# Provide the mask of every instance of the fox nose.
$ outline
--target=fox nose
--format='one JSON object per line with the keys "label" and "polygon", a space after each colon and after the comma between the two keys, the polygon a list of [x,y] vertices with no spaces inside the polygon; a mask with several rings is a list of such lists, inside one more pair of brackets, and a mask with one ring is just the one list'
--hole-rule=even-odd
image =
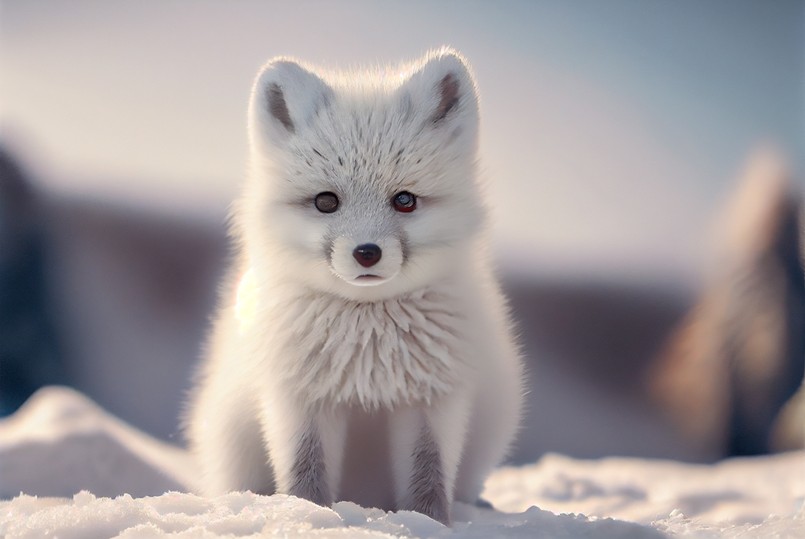
{"label": "fox nose", "polygon": [[363,244],[356,247],[353,252],[353,256],[360,265],[367,268],[374,265],[381,259],[382,251],[378,245],[374,244]]}

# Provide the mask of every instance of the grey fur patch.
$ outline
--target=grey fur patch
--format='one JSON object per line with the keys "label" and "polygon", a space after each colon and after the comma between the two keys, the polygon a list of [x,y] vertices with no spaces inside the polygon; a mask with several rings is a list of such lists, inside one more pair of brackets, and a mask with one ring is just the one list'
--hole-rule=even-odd
{"label": "grey fur patch", "polygon": [[291,483],[288,494],[303,498],[323,506],[330,506],[333,502],[327,479],[322,445],[321,440],[316,429],[313,425],[309,425],[300,437],[295,459],[291,472]]}
{"label": "grey fur patch", "polygon": [[425,425],[415,446],[413,457],[413,467],[411,475],[407,501],[403,509],[420,512],[446,525],[450,525],[450,516],[447,495],[443,477],[443,473],[439,449],[433,437],[429,426]]}
{"label": "grey fur patch", "polygon": [[403,231],[400,234],[400,239],[402,258],[402,263],[403,265],[407,263],[410,257],[410,242],[407,235]]}
{"label": "grey fur patch", "polygon": [[459,82],[452,73],[448,73],[440,82],[438,87],[440,98],[440,102],[432,117],[432,122],[437,123],[444,119],[451,110],[458,104],[459,98]]}
{"label": "grey fur patch", "polygon": [[267,92],[267,96],[269,107],[269,111],[273,117],[277,119],[291,133],[295,133],[295,127],[291,119],[284,96],[283,92],[279,85],[275,83],[269,85]]}
{"label": "grey fur patch", "polygon": [[403,155],[405,148],[402,148],[396,153],[395,158],[395,165],[399,165]]}

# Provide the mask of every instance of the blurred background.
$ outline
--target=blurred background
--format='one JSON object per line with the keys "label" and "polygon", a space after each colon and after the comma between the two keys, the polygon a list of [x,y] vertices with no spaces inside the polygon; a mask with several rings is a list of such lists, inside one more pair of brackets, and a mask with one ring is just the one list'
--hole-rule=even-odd
{"label": "blurred background", "polygon": [[[800,255],[799,188],[796,176],[773,166],[742,172],[749,155],[760,145],[776,147],[795,173],[805,166],[805,3],[801,0],[660,0],[422,1],[87,1],[0,0],[0,414],[11,414],[37,387],[54,382],[74,386],[123,419],[156,436],[182,444],[178,421],[226,259],[225,217],[246,168],[246,103],[256,70],[273,55],[289,55],[329,68],[398,63],[445,44],[458,48],[473,65],[482,96],[482,157],[494,214],[494,253],[520,329],[529,368],[529,408],[512,461],[529,463],[548,450],[581,457],[636,455],[700,461],[794,447],[802,443],[805,415],[799,411],[783,434],[773,425],[803,378],[805,311]],[[719,237],[717,222],[736,233]]]}

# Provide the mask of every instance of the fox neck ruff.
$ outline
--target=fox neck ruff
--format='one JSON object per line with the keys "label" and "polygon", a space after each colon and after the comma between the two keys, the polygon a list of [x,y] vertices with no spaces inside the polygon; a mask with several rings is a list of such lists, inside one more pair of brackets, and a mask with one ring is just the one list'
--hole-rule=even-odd
{"label": "fox neck ruff", "polygon": [[252,333],[253,337],[245,340],[257,344],[252,356],[264,367],[258,377],[267,376],[285,392],[291,391],[308,405],[321,407],[344,405],[358,405],[368,410],[420,403],[428,403],[454,389],[458,383],[467,380],[467,336],[461,332],[465,325],[461,300],[447,290],[426,288],[392,299],[374,302],[355,302],[332,295],[310,292],[299,294],[262,294],[253,278],[247,273],[239,286],[236,312],[242,332]]}

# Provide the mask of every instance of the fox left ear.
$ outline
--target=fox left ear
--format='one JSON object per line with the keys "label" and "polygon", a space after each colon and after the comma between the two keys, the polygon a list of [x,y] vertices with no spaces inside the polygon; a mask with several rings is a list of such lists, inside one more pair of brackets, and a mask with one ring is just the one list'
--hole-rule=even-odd
{"label": "fox left ear", "polygon": [[478,123],[478,98],[475,82],[468,65],[458,52],[450,49],[443,49],[429,53],[400,89],[402,93],[401,101],[404,107],[414,109],[409,112],[416,118],[433,127],[460,122],[474,124]]}

